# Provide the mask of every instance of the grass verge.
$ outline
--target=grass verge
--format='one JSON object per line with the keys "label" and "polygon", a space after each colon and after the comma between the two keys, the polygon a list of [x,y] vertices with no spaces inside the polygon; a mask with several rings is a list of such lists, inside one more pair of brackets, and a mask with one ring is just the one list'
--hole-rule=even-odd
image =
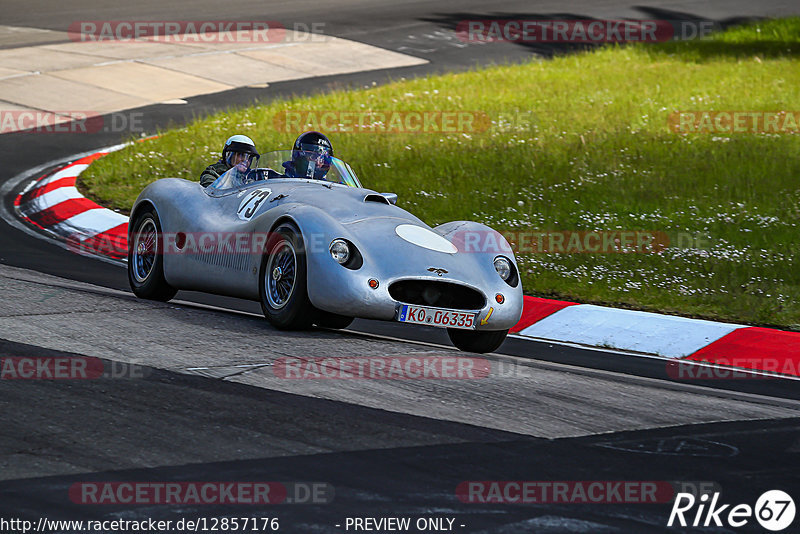
{"label": "grass verge", "polygon": [[507,231],[608,231],[631,230],[662,232],[671,238],[670,246],[657,253],[532,253],[519,256],[525,292],[534,295],[748,323],[800,329],[800,135],[788,133],[673,133],[667,126],[670,113],[689,110],[800,111],[800,17],[738,27],[705,40],[606,48],[545,61],[397,82],[385,86],[285,100],[209,116],[103,158],[81,175],[81,186],[103,204],[127,211],[144,185],[161,177],[176,176],[196,180],[204,167],[217,159],[223,139],[237,132],[252,136],[262,151],[288,148],[298,131],[275,120],[288,111],[467,111],[492,119],[488,129],[426,133],[374,133],[328,131],[338,155],[354,166],[366,187],[399,193],[399,204],[432,225],[454,219],[473,219]]}

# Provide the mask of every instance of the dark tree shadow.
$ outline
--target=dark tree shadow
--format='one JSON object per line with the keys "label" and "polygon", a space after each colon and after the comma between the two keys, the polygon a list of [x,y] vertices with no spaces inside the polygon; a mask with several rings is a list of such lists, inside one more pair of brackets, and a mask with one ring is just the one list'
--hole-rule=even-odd
{"label": "dark tree shadow", "polygon": [[[754,40],[747,42],[725,42],[714,40],[693,38],[685,40],[673,40],[657,43],[644,43],[656,53],[685,55],[695,61],[701,61],[724,57],[737,58],[750,58],[757,55],[762,58],[779,57],[795,57],[800,55],[800,42],[788,42],[777,40]],[[691,13],[644,6],[635,6],[643,15],[639,20],[652,20],[661,21],[659,25],[672,25],[673,35],[693,36],[691,29],[701,27],[715,33],[733,27],[766,19],[758,17],[735,16],[717,20],[699,16]],[[483,21],[488,23],[515,20],[542,21],[600,20],[590,16],[576,13],[523,13],[493,12],[487,13],[467,12],[441,14],[421,19],[425,21],[434,23],[445,29],[464,33],[466,21]],[[608,46],[606,43],[558,42],[545,42],[533,40],[518,39],[511,42],[528,50],[532,53],[546,58]],[[485,46],[492,46],[490,42]]]}

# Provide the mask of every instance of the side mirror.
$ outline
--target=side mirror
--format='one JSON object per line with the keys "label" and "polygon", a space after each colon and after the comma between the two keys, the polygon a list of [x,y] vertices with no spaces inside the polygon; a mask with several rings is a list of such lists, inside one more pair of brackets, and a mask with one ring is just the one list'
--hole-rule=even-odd
{"label": "side mirror", "polygon": [[390,204],[395,205],[396,205],[398,198],[397,194],[395,193],[381,193],[382,196],[388,200]]}

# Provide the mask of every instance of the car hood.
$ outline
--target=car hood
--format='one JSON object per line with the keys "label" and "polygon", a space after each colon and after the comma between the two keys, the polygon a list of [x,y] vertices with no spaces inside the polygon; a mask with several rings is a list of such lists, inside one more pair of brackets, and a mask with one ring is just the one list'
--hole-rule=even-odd
{"label": "car hood", "polygon": [[397,219],[403,222],[420,225],[427,227],[421,220],[398,206],[390,204],[385,198],[374,190],[344,186],[313,181],[305,181],[272,193],[285,195],[284,202],[310,205],[323,209],[329,215],[341,224],[346,225],[377,219]]}
{"label": "car hood", "polygon": [[329,239],[337,236],[352,239],[364,256],[371,256],[376,262],[381,258],[396,258],[401,262],[397,265],[415,265],[427,267],[442,267],[452,272],[471,268],[472,259],[457,258],[459,250],[453,243],[415,216],[399,207],[388,203],[382,196],[372,190],[362,188],[340,187],[311,182],[298,184],[290,189],[282,192],[286,196],[284,201],[323,208],[326,215],[337,222],[343,233],[339,236],[332,227]]}

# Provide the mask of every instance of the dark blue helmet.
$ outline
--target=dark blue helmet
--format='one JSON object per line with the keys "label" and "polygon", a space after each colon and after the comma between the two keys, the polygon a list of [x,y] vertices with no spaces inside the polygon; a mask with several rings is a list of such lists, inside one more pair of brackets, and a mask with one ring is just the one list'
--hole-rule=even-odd
{"label": "dark blue helmet", "polygon": [[332,146],[329,140],[325,135],[315,131],[310,131],[302,134],[297,138],[293,146],[292,153],[292,165],[296,177],[303,177],[323,180],[325,176],[330,168],[334,154]]}

